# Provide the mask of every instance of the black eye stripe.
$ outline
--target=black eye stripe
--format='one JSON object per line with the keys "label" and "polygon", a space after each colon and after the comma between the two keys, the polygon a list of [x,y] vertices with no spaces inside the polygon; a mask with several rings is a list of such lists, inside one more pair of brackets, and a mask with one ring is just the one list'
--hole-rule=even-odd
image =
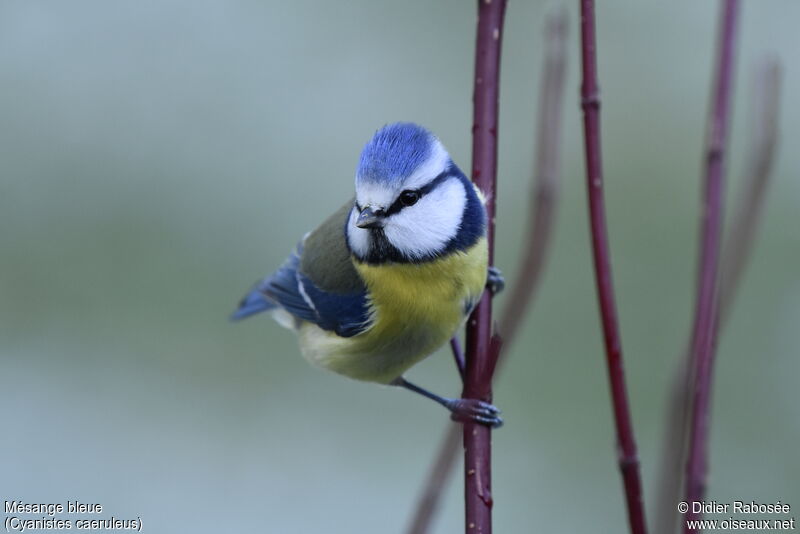
{"label": "black eye stripe", "polygon": [[[429,183],[422,187],[413,191],[418,194],[418,198],[417,202],[425,195],[433,190],[449,178],[452,176],[447,169],[441,173]],[[399,197],[386,211],[384,215],[389,216],[395,214],[402,210],[405,206]]]}

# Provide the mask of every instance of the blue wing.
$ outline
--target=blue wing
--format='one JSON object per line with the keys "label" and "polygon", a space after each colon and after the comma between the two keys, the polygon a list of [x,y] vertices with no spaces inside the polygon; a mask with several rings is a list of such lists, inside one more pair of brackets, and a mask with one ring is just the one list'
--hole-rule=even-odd
{"label": "blue wing", "polygon": [[341,337],[351,337],[365,331],[370,325],[369,311],[366,292],[362,291],[341,294],[324,291],[315,285],[311,279],[299,270],[301,249],[298,245],[298,250],[272,275],[257,283],[253,288],[242,300],[231,318],[238,321],[251,315],[279,307],[283,308],[295,317],[314,323],[324,330],[333,331]]}

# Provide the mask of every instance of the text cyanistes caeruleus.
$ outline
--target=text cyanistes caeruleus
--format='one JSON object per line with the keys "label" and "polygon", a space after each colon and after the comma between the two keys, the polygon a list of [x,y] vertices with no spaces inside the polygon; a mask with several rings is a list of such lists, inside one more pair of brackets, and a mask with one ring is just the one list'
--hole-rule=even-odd
{"label": "text cyanistes caeruleus", "polygon": [[501,424],[496,407],[478,400],[441,398],[404,380],[402,373],[450,340],[481,297],[487,282],[486,212],[479,192],[455,164],[439,140],[424,128],[410,123],[395,123],[380,129],[362,151],[355,178],[355,197],[302,239],[296,250],[276,272],[259,282],[243,300],[232,318],[239,319],[264,311],[271,311],[279,323],[297,331],[302,354],[314,364],[355,379],[402,386],[440,402],[459,419],[470,419],[494,426]]}

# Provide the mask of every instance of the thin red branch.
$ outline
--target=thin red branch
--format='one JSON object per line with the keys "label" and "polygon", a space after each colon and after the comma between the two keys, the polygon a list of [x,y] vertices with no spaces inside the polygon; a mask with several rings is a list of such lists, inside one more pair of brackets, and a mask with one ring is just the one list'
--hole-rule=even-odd
{"label": "thin red branch", "polygon": [[[686,474],[686,502],[701,501],[705,493],[708,464],[708,445],[712,379],[718,321],[717,297],[722,218],[722,197],[725,174],[725,161],[733,80],[736,25],[739,4],[738,0],[724,0],[722,4],[717,57],[713,86],[709,127],[707,134],[705,179],[700,230],[699,270],[691,350],[693,379],[690,428]],[[691,505],[685,517],[687,521],[699,518],[703,515],[694,513]],[[690,532],[687,525],[685,532]]]}
{"label": "thin red branch", "polygon": [[614,416],[617,434],[619,463],[624,484],[630,529],[633,534],[646,533],[646,527],[638,459],[624,376],[622,348],[614,296],[603,192],[603,182],[600,137],[600,102],[597,71],[594,0],[581,0],[582,71],[583,77],[581,91],[584,126],[588,197],[595,275],[606,350],[606,356]]}
{"label": "thin red branch", "polygon": [[455,465],[456,455],[459,449],[459,438],[463,435],[459,424],[449,424],[442,440],[441,445],[425,484],[424,491],[420,494],[415,512],[407,532],[411,534],[424,534],[430,531],[430,527],[441,502],[441,497],[450,479]]}
{"label": "thin red branch", "polygon": [[[473,142],[472,179],[486,199],[489,264],[493,264],[494,250],[499,82],[501,43],[506,0],[478,0],[478,11],[473,102]],[[465,423],[463,431],[465,454],[465,527],[467,533],[491,534],[491,513],[493,502],[491,490],[491,428],[475,423]],[[492,379],[500,347],[499,337],[492,334],[492,309],[491,296],[486,292],[470,317],[467,327],[466,372],[462,396],[492,402]]]}
{"label": "thin red branch", "polygon": [[[532,193],[526,237],[521,247],[525,252],[521,258],[517,278],[509,285],[511,292],[502,313],[498,328],[507,347],[511,345],[539,284],[548,252],[552,234],[559,191],[560,165],[560,148],[566,63],[566,37],[568,16],[565,9],[547,17],[545,24],[545,60],[542,72],[535,151],[536,155]],[[425,534],[429,532],[434,515],[439,506],[442,494],[452,473],[461,433],[459,427],[451,425],[445,433],[438,453],[417,503],[416,509],[407,534]],[[453,349],[455,360],[459,362],[458,349],[456,345]],[[502,364],[506,359],[503,351],[498,363]]]}
{"label": "thin red branch", "polygon": [[767,56],[757,64],[752,75],[752,95],[747,159],[745,163],[745,175],[742,180],[744,184],[738,198],[728,237],[725,241],[721,261],[721,272],[719,302],[720,324],[724,324],[731,309],[742,274],[750,257],[755,237],[762,215],[765,194],[771,173],[778,133],[781,68],[777,58]]}
{"label": "thin red branch", "polygon": [[[740,278],[750,258],[757,228],[762,217],[764,195],[770,179],[778,133],[780,78],[780,65],[777,59],[769,57],[759,62],[753,73],[753,92],[750,106],[751,124],[748,129],[750,136],[742,180],[743,184],[731,225],[722,249],[720,286],[719,291],[719,331],[723,332],[740,284]],[[681,468],[686,457],[690,396],[692,377],[690,372],[692,360],[688,345],[670,391],[657,488],[657,525],[659,534],[671,534],[675,532],[680,515],[675,511],[684,479]]]}

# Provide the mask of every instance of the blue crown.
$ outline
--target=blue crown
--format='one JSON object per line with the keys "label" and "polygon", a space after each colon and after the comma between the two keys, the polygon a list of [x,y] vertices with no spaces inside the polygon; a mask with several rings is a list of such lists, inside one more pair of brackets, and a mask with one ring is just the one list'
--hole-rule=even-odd
{"label": "blue crown", "polygon": [[356,175],[358,180],[382,183],[390,183],[402,180],[412,174],[431,154],[431,148],[435,139],[432,133],[414,123],[392,123],[378,131],[362,151]]}

